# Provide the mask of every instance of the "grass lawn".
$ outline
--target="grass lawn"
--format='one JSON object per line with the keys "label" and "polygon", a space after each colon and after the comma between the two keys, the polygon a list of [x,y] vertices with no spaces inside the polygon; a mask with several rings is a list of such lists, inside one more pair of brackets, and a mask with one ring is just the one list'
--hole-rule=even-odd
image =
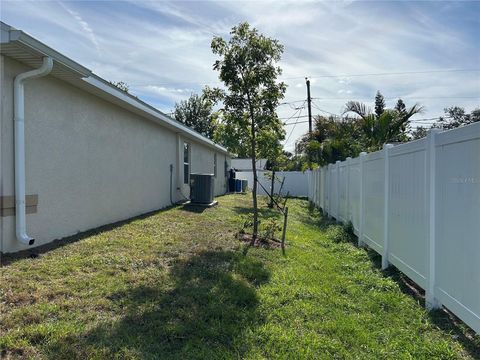
{"label": "grass lawn", "polygon": [[421,296],[394,270],[382,274],[378,267],[378,259],[371,252],[354,247],[342,228],[323,219],[317,211],[310,211],[306,200],[289,199],[290,215],[285,256],[277,249],[246,248],[235,236],[242,223],[241,214],[248,213],[251,199],[243,194],[219,197],[219,206],[203,211],[189,211],[179,206],[73,239],[35,258],[11,259],[1,270],[0,301],[0,357],[51,359],[115,358],[120,359],[311,359],[315,358],[374,359],[480,358],[480,338],[441,310],[429,315],[423,308]]}

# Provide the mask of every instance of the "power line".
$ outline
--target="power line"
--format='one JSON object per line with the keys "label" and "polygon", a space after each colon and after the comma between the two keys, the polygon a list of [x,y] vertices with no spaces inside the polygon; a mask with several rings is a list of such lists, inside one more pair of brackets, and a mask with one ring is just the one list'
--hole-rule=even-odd
{"label": "power line", "polygon": [[[285,123],[282,125],[286,126],[300,124],[304,123],[308,123],[309,121],[307,120],[305,121],[297,121],[293,123]],[[301,117],[305,118],[303,117],[308,117],[308,115],[306,116],[301,116]],[[293,132],[293,129],[292,130]],[[288,142],[288,139],[287,140]]]}
{"label": "power line", "polygon": [[[304,107],[303,106],[300,110],[300,111],[296,119],[296,121],[285,142],[284,145],[285,146],[287,145],[291,136],[292,135],[297,123],[298,123],[298,119],[301,117],[301,113]],[[307,116],[308,118],[308,115]]]}
{"label": "power line", "polygon": [[[384,97],[385,100],[393,100],[401,98],[402,99],[469,99],[480,100],[480,96],[443,96],[433,97],[419,96],[421,97],[415,96],[395,96],[391,97]],[[352,100],[352,98],[354,98],[358,100],[372,100],[372,98],[368,97],[358,97],[353,95],[350,97],[321,97],[313,98],[311,99],[322,100]]]}
{"label": "power line", "polygon": [[[416,119],[412,119],[408,121],[410,122],[428,122],[441,119],[441,118],[446,119],[451,118],[448,116],[440,116],[436,117],[428,118]],[[304,123],[308,123],[308,119],[307,121],[299,121],[288,123],[287,122],[282,125],[286,126],[300,124]],[[308,115],[303,115],[296,118],[304,118],[308,117]]]}
{"label": "power line", "polygon": [[281,120],[288,120],[294,117],[295,117],[295,116],[298,112],[300,110],[304,109],[306,100],[303,100],[303,104],[301,106],[294,109],[295,111],[291,116],[283,118],[278,118]]}
{"label": "power line", "polygon": [[[305,107],[305,102],[306,104],[307,100],[300,100],[304,103],[298,107],[294,108],[295,111],[294,112],[291,116],[287,117],[277,118],[280,120],[289,120],[296,116],[297,121],[298,119],[299,118],[306,117],[307,115],[302,116],[301,113],[301,112]],[[295,115],[299,114],[298,115],[298,116]],[[297,100],[296,102],[298,102]]]}
{"label": "power line", "polygon": [[[308,76],[312,79],[321,78],[327,78],[348,77],[352,77],[375,76],[380,76],[403,75],[408,75],[421,74],[436,73],[459,72],[475,72],[480,71],[480,68],[474,68],[470,69],[437,69],[427,70],[413,71],[393,72],[371,73],[350,74],[330,75],[326,75]],[[288,78],[284,78],[283,80],[294,79],[300,79],[305,77],[292,77]]]}
{"label": "power line", "polygon": [[333,116],[338,117],[342,117],[338,115],[322,109],[317,105],[315,101],[313,101],[313,106],[318,110]]}
{"label": "power line", "polygon": [[305,101],[303,98],[302,100],[298,100],[287,102],[280,103],[279,106],[284,105],[288,105],[301,102],[305,102]]}
{"label": "power line", "polygon": [[293,104],[289,104],[289,107],[293,110],[297,110],[303,107],[304,107],[303,103],[301,106],[297,107],[297,106]]}
{"label": "power line", "polygon": [[[399,95],[401,96],[384,97],[385,100],[406,99],[467,99],[480,100],[480,96],[439,96],[435,97],[419,96],[421,97],[413,96],[403,96]],[[353,98],[359,100],[372,100],[372,97],[357,97],[353,95],[350,97],[312,97],[311,100],[352,100]],[[303,102],[306,100],[294,100],[296,101],[284,102],[279,104],[278,106],[295,104],[296,103]],[[321,110],[325,112],[327,111]]]}
{"label": "power line", "polygon": [[[286,117],[282,118],[279,118],[279,120],[288,120],[292,118],[293,117]],[[298,118],[306,118],[309,116],[307,115],[303,115],[301,116],[296,117]]]}
{"label": "power line", "polygon": [[[434,73],[462,72],[476,72],[480,71],[480,68],[473,68],[469,69],[437,69],[427,70],[413,71],[393,72],[371,73],[343,74],[321,75],[308,76],[312,79],[327,78],[352,77],[384,76],[405,75],[425,74]],[[139,87],[146,86],[165,86],[172,85],[191,84],[204,86],[205,85],[212,85],[223,84],[222,82],[216,81],[197,82],[195,81],[183,81],[179,82],[173,82],[151,83],[136,83],[130,84],[130,86],[135,86]],[[299,79],[304,79],[306,76],[299,76],[295,77],[291,77],[277,79],[281,81]]]}
{"label": "power line", "polygon": [[[398,96],[394,97],[384,98],[387,100],[403,98],[401,99],[465,99],[480,100],[480,97],[422,97],[411,97]],[[312,105],[318,110],[327,114],[338,117],[342,117],[340,115],[330,112],[319,107],[315,101],[312,101]],[[294,101],[280,103],[279,106],[284,105],[289,105],[293,110],[297,110],[299,108],[290,106],[300,102],[305,102],[305,100],[296,100]],[[339,98],[328,98],[312,97],[311,100],[351,100],[351,98],[337,97]],[[355,98],[361,100],[371,100],[371,98]],[[279,118],[282,119],[288,119],[286,118]]]}

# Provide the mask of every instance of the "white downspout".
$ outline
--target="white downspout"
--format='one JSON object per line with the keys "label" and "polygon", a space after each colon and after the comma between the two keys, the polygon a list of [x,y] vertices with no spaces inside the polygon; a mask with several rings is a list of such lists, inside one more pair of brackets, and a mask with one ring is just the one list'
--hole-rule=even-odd
{"label": "white downspout", "polygon": [[17,75],[14,80],[14,113],[15,135],[15,204],[16,234],[17,240],[24,244],[33,245],[34,239],[27,235],[26,230],[25,195],[25,145],[24,122],[24,81],[35,78],[41,77],[49,74],[53,66],[53,59],[50,57],[44,57],[42,66],[40,68],[22,73]]}

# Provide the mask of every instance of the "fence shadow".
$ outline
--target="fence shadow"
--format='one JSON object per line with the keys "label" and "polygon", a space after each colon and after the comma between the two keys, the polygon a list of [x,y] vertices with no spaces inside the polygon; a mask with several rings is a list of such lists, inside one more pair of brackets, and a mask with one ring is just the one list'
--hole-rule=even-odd
{"label": "fence shadow", "polygon": [[[431,311],[428,314],[430,321],[444,332],[449,334],[462,344],[465,350],[475,359],[480,359],[480,336],[476,336],[474,331],[445,307]],[[400,289],[404,294],[414,298],[421,307],[425,307],[425,291],[423,289],[394,266],[390,265],[387,269],[383,271],[384,276],[388,277],[397,283]],[[375,251],[369,248],[365,248],[369,258],[375,268],[381,269],[381,256]]]}
{"label": "fence shadow", "polygon": [[334,219],[324,215],[321,209],[314,207],[311,203],[307,202],[302,202],[299,206],[308,211],[300,211],[295,214],[295,217],[301,222],[310,226],[318,229],[323,231],[327,229],[332,226],[337,226],[342,225]]}
{"label": "fence shadow", "polygon": [[[460,319],[443,306],[442,308],[429,312],[428,315],[430,321],[444,332],[450,334],[455,337],[469,355],[476,359],[480,359],[480,337]],[[306,204],[301,206],[308,207],[308,216],[304,215],[300,215],[301,221],[318,228],[322,230],[326,230],[331,226],[342,226],[343,230],[346,234],[341,238],[358,248],[358,237],[352,233],[348,227],[324,216],[321,210],[315,208],[310,205]],[[413,297],[417,301],[420,306],[425,307],[425,291],[392,264],[389,268],[382,272],[384,276],[388,277],[397,283],[403,294]],[[370,261],[375,268],[381,269],[381,255],[367,246],[364,248]]]}
{"label": "fence shadow", "polygon": [[[89,349],[101,353],[103,357],[130,357],[167,359],[174,358],[237,358],[248,352],[248,348],[242,340],[242,335],[245,329],[257,326],[264,321],[257,308],[259,302],[256,291],[257,287],[269,281],[270,274],[259,261],[243,255],[239,252],[225,251],[207,251],[176,262],[171,268],[170,275],[172,286],[167,289],[163,287],[143,285],[110,295],[108,299],[117,303],[123,310],[121,319],[114,323],[104,323],[74,341],[80,341],[80,346],[62,341],[51,345],[50,354],[72,351],[71,358],[78,357],[75,348]],[[157,282],[153,278],[152,285]]]}
{"label": "fence shadow", "polygon": [[[475,359],[480,359],[480,336],[476,336],[474,331],[471,329],[461,320],[445,307],[431,311],[428,314],[430,321],[444,332],[449,334],[462,344],[465,350]],[[425,291],[418,285],[394,266],[392,265],[383,272],[386,276],[395,281],[399,286],[403,293],[414,298],[418,302],[420,306],[425,307]],[[372,261],[377,268],[381,268],[381,256],[377,254],[374,250],[369,249],[369,258],[371,252],[376,254],[371,256]]]}

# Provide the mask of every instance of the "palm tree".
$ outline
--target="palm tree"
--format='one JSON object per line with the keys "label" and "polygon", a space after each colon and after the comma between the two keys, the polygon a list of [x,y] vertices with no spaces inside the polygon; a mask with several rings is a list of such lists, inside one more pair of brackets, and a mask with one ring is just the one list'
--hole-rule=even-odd
{"label": "palm tree", "polygon": [[[352,112],[359,116],[362,120],[362,131],[364,135],[368,150],[373,151],[381,149],[384,143],[390,142],[405,141],[405,131],[411,117],[416,114],[423,112],[424,108],[420,105],[416,104],[409,108],[401,107],[397,106],[396,109],[386,109],[379,115],[372,113],[371,109],[362,103],[354,101],[348,101],[346,105],[344,113]],[[399,98],[399,103],[404,103]]]}

